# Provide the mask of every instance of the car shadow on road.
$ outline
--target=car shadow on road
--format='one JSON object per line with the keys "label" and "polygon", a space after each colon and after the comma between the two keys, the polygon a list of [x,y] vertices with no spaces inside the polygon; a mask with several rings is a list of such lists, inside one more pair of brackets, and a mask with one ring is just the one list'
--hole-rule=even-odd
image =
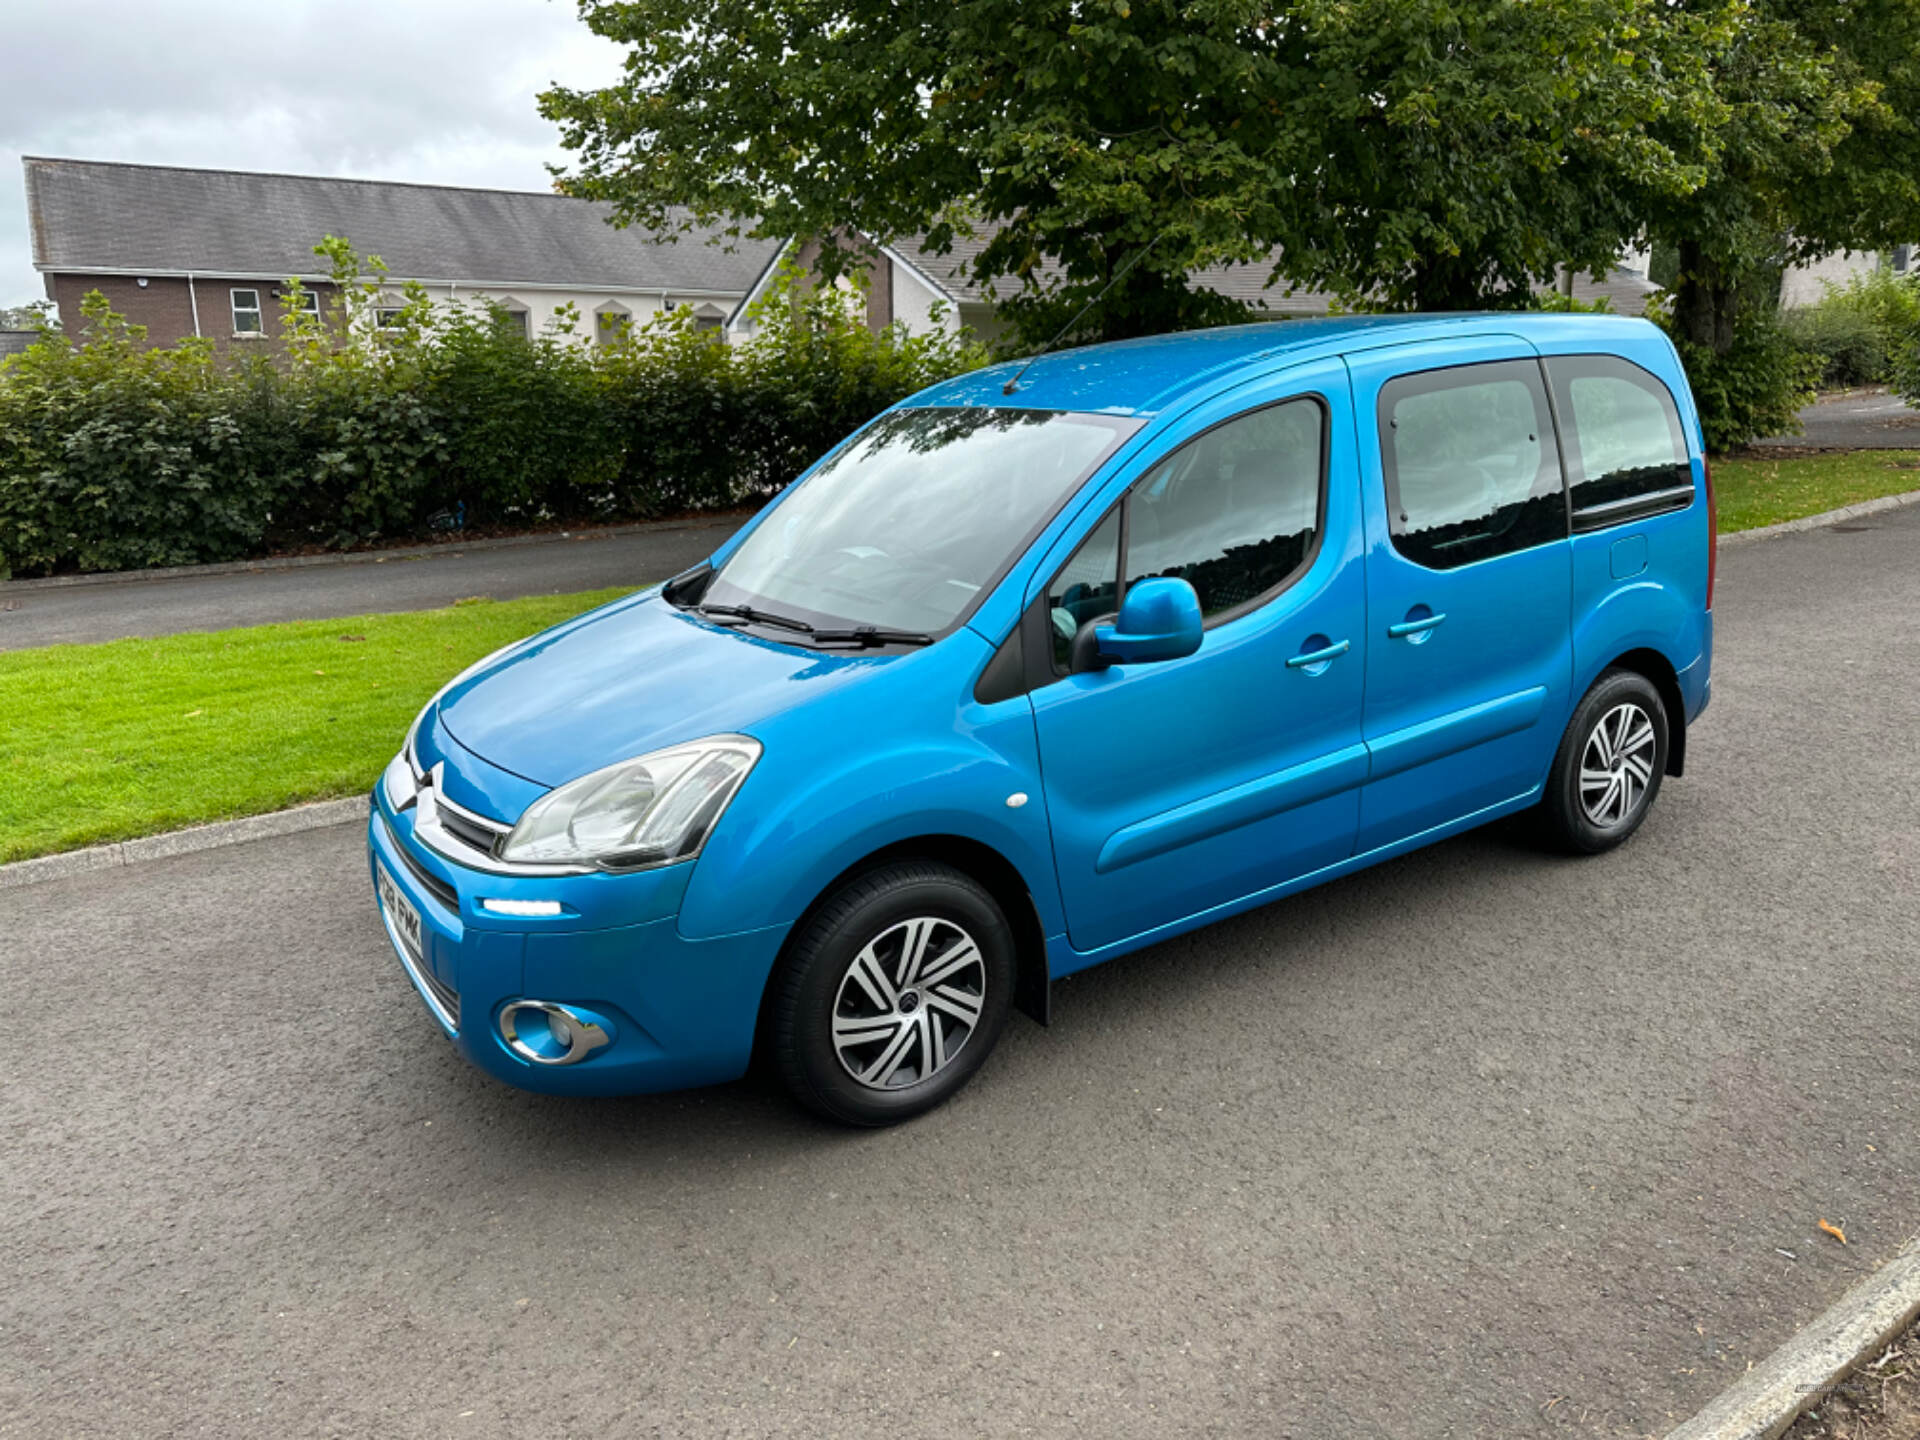
{"label": "car shadow on road", "polygon": [[764,1064],[740,1081],[693,1091],[606,1098],[551,1097],[516,1091],[472,1070],[458,1089],[470,1122],[527,1157],[570,1167],[630,1172],[673,1162],[750,1156],[762,1167],[827,1151],[896,1146],[902,1137],[939,1130],[978,1105],[1042,1103],[1090,1061],[1097,1068],[1167,1028],[1202,1023],[1208,1011],[1231,1001],[1246,989],[1310,982],[1335,952],[1341,965],[1369,964],[1372,934],[1389,917],[1429,907],[1440,917],[1475,908],[1475,892],[1545,883],[1571,859],[1543,850],[1525,817],[1516,817],[1155,945],[1056,982],[1049,1029],[1015,1015],[989,1065],[955,1103],[905,1127],[873,1132],[846,1128],[813,1116],[789,1099]]}

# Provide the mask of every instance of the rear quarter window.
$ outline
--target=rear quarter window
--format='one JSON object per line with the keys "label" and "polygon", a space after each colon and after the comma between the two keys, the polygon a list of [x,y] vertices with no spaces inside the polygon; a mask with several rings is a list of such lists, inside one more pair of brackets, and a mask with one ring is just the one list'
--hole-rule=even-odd
{"label": "rear quarter window", "polygon": [[1692,501],[1693,481],[1677,407],[1668,388],[1650,372],[1618,357],[1595,355],[1550,358],[1546,363],[1560,422],[1569,478],[1574,529],[1591,529],[1672,509],[1685,508]]}

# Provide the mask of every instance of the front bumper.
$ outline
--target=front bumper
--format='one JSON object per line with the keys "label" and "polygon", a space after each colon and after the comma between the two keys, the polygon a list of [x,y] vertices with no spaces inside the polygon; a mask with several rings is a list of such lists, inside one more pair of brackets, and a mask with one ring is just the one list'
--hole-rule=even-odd
{"label": "front bumper", "polygon": [[[414,838],[412,810],[395,813],[377,786],[368,826],[369,874],[378,863],[421,917],[421,955],[415,960],[381,907],[389,942],[428,1010],[468,1060],[511,1085],[548,1094],[603,1095],[669,1090],[725,1081],[745,1073],[762,995],[787,927],[779,926],[698,941],[682,938],[676,925],[679,906],[693,862],[623,876],[503,877],[453,864]],[[536,1065],[509,1051],[498,1024],[502,1007],[519,998],[583,1007],[611,1021],[611,1042],[571,1066]],[[532,918],[501,917],[480,908],[486,898],[558,900],[562,914]]]}

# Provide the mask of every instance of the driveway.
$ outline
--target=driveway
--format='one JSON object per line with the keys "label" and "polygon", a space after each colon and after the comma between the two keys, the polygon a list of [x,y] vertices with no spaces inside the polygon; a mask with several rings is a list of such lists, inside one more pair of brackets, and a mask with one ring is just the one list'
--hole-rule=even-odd
{"label": "driveway", "polygon": [[593,531],[499,548],[448,546],[425,553],[359,560],[349,563],[47,587],[0,583],[0,651],[64,643],[83,643],[287,621],[440,607],[474,595],[506,600],[528,595],[568,593],[619,585],[638,587],[669,578],[710,555],[746,518],[735,514],[720,519],[613,534]]}
{"label": "driveway", "polygon": [[1920,449],[1920,410],[1909,406],[1899,397],[1879,387],[1825,396],[1797,412],[1805,431],[1800,435],[1772,437],[1751,442],[1755,446],[1873,449]]}
{"label": "driveway", "polygon": [[[1629,847],[1589,862],[1543,856],[1511,829],[1484,831],[1087,973],[1059,987],[1050,1031],[1018,1021],[979,1080],[946,1110],[889,1133],[827,1129],[753,1083],[656,1098],[574,1103],[509,1092],[459,1063],[409,990],[375,920],[356,828],[345,827],[1,892],[0,959],[12,1047],[0,1092],[0,1435],[551,1435],[1648,1436],[1695,1410],[1920,1228],[1920,589],[1920,508],[1730,550],[1721,557],[1716,698],[1677,780]],[[1816,1230],[1822,1217],[1845,1225],[1846,1248]]]}

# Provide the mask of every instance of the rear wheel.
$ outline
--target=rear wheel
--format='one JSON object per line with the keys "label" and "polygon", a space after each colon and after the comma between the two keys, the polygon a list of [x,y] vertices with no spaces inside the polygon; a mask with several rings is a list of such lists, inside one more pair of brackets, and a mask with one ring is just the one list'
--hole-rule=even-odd
{"label": "rear wheel", "polygon": [[1551,835],[1560,845],[1579,853],[1596,854],[1622,843],[1639,827],[1658,794],[1669,752],[1669,719],[1657,688],[1638,672],[1615,669],[1603,673],[1577,707],[1562,740],[1547,786],[1543,809]]}
{"label": "rear wheel", "polygon": [[932,862],[900,862],[860,876],[837,891],[811,916],[786,956],[771,1010],[773,1050],[782,1081],[801,1103],[841,1123],[865,1126],[889,1125],[927,1111],[957,1092],[985,1061],[1006,1023],[1014,983],[1014,942],[1010,928],[991,896],[967,874]]}

